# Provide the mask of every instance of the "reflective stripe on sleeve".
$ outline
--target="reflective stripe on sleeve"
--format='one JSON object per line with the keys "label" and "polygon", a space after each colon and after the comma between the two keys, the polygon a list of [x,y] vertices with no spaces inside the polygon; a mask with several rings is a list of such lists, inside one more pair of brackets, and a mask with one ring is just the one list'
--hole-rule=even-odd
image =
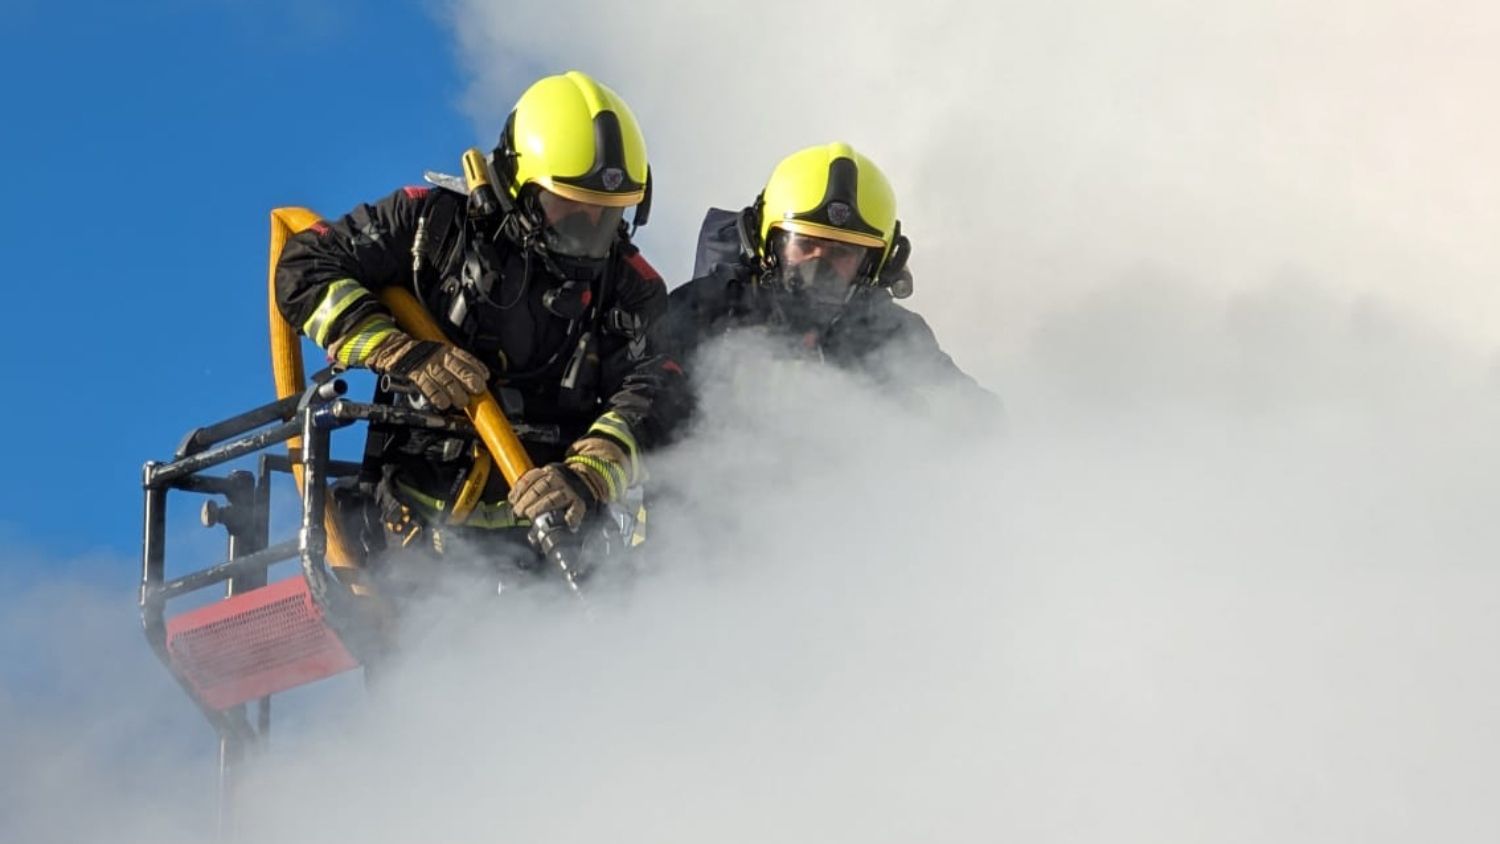
{"label": "reflective stripe on sleeve", "polygon": [[628,424],[614,411],[609,411],[599,417],[590,427],[588,433],[601,433],[618,442],[626,449],[629,465],[627,469],[628,485],[639,481],[641,475],[639,449],[635,438]]}
{"label": "reflective stripe on sleeve", "polygon": [[398,331],[393,321],[384,315],[375,315],[360,324],[352,333],[338,341],[333,357],[340,363],[346,366],[362,366],[383,341]]}
{"label": "reflective stripe on sleeve", "polygon": [[327,349],[329,327],[345,312],[363,299],[372,296],[361,284],[348,278],[335,281],[329,285],[316,309],[302,326],[302,332],[321,347]]}
{"label": "reflective stripe on sleeve", "polygon": [[573,455],[566,458],[565,463],[569,465],[586,467],[604,480],[608,489],[608,500],[613,501],[620,499],[627,485],[626,474],[624,468],[599,458],[587,455]]}

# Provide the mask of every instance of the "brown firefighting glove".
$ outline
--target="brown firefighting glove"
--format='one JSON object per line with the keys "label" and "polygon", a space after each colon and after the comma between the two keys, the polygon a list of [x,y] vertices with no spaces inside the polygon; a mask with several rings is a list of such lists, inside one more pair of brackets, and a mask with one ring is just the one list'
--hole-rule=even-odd
{"label": "brown firefighting glove", "polygon": [[599,437],[584,437],[573,444],[564,463],[555,463],[530,470],[519,479],[509,495],[509,500],[516,515],[533,521],[544,514],[561,510],[569,527],[577,528],[589,511],[600,503],[615,500],[623,493],[628,478],[627,457],[623,449],[613,442]]}
{"label": "brown firefighting glove", "polygon": [[510,492],[508,499],[516,515],[534,521],[546,513],[563,511],[565,521],[570,528],[577,528],[589,511],[599,500],[581,476],[570,467],[559,462],[531,469],[520,478]]}
{"label": "brown firefighting glove", "polygon": [[437,410],[466,407],[472,397],[485,391],[489,370],[475,357],[459,348],[441,342],[419,341],[397,330],[381,342],[365,361],[365,365],[378,374],[409,379],[425,399]]}

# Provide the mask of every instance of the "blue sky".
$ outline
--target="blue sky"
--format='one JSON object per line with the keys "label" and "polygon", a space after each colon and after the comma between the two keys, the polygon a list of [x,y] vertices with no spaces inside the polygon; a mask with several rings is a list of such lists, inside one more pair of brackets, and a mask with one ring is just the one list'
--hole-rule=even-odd
{"label": "blue sky", "polygon": [[[266,318],[267,212],[277,205],[305,204],[331,215],[420,179],[424,168],[451,168],[459,149],[481,140],[458,106],[464,85],[440,11],[429,5],[266,2],[168,2],[49,4],[22,1],[0,28],[0,159],[7,163],[11,200],[0,206],[10,325],[1,333],[11,405],[3,423],[8,447],[6,482],[0,485],[0,544],[27,552],[0,554],[0,574],[40,558],[97,568],[99,560],[139,553],[141,462],[166,458],[185,431],[271,399]],[[136,576],[129,568],[118,572],[122,583]]]}

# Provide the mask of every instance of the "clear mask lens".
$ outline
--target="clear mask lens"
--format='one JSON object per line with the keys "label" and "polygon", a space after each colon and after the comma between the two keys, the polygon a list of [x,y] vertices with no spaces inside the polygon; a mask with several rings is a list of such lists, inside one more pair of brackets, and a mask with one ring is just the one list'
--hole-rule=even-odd
{"label": "clear mask lens", "polygon": [[783,270],[783,277],[795,293],[805,298],[811,303],[826,306],[841,305],[847,300],[852,284],[834,265],[823,259],[811,259]]}
{"label": "clear mask lens", "polygon": [[802,293],[810,302],[820,305],[842,305],[848,298],[851,286],[869,273],[876,259],[877,251],[872,248],[814,236],[778,231],[772,244],[781,269],[782,277],[793,290]]}
{"label": "clear mask lens", "polygon": [[543,238],[546,248],[555,255],[574,258],[597,259],[607,256],[619,230],[625,208],[609,207],[571,200],[545,190],[539,190],[537,197],[544,221]]}

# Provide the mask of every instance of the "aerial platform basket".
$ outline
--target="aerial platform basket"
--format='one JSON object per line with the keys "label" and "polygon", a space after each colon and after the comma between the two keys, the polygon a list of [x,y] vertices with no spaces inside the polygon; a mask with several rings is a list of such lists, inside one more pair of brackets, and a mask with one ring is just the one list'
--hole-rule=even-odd
{"label": "aerial platform basket", "polygon": [[[328,504],[330,481],[359,474],[360,464],[330,459],[330,432],[363,421],[389,428],[415,428],[468,438],[477,433],[467,420],[409,409],[347,400],[345,383],[326,370],[304,392],[190,433],[171,463],[148,462],[144,468],[145,509],[144,556],[140,601],[145,631],[154,650],[222,735],[250,736],[233,707],[354,668],[383,652],[388,619],[382,602],[370,587]],[[166,510],[169,493],[206,495],[200,514],[204,526],[222,526],[228,534],[224,560],[170,579],[166,577]],[[270,540],[271,487],[277,475],[293,475],[302,491],[301,516],[296,536],[273,544]],[[227,582],[226,598],[167,617],[168,602]],[[268,584],[267,568],[290,559],[300,561],[300,572],[284,580]],[[254,455],[257,469],[211,474],[214,467]],[[266,453],[271,446],[296,441],[289,454]]]}
{"label": "aerial platform basket", "polygon": [[[389,619],[383,604],[367,583],[360,553],[345,537],[329,500],[331,483],[359,474],[360,465],[330,458],[330,433],[362,421],[392,428],[420,428],[473,438],[477,431],[467,420],[382,404],[361,403],[344,398],[347,388],[333,368],[313,375],[307,385],[297,331],[284,320],[274,304],[274,272],[285,238],[318,222],[317,214],[293,207],[272,212],[270,339],[277,400],[189,433],[168,462],[147,462],[143,468],[144,510],[143,562],[139,601],[146,637],[157,655],[220,736],[221,824],[227,830],[235,770],[248,751],[261,745],[270,731],[270,696],[368,664],[384,652]],[[225,554],[219,561],[167,577],[167,508],[183,494],[198,497],[204,527],[222,527],[227,535]],[[294,535],[272,543],[271,493],[274,480],[285,486],[288,475],[301,495],[300,519]],[[224,598],[169,614],[186,596],[198,596],[225,583]],[[300,563],[292,576],[270,583],[268,569],[287,560]]]}
{"label": "aerial platform basket", "polygon": [[[148,462],[143,469],[145,513],[141,607],[145,632],[155,651],[225,740],[252,741],[257,733],[246,720],[241,704],[261,700],[261,730],[269,728],[269,695],[357,667],[371,612],[369,595],[359,596],[359,558],[350,551],[326,505],[329,479],[358,472],[358,466],[328,459],[329,431],[358,419],[342,398],[346,386],[327,370],[306,387],[298,335],[275,308],[270,308],[272,360],[278,400],[187,434],[170,462]],[[227,533],[226,557],[220,562],[168,579],[166,575],[166,511],[169,492],[201,495],[204,527],[222,526]],[[292,475],[302,496],[302,518],[296,538],[271,545],[270,504],[273,478],[280,473]],[[275,267],[285,240],[294,232],[315,224],[317,216],[304,208],[273,211],[269,282],[274,290]],[[167,603],[227,582],[225,599],[167,618]],[[302,571],[288,579],[268,585],[267,571],[274,563],[299,558]],[[233,461],[249,462],[254,457],[255,470],[222,471]],[[285,453],[270,452],[285,442]]]}
{"label": "aerial platform basket", "polygon": [[[270,696],[376,661],[384,653],[390,621],[385,606],[366,580],[361,553],[343,534],[341,519],[328,505],[331,483],[360,474],[360,465],[330,458],[330,432],[362,421],[389,429],[416,428],[484,442],[489,460],[513,485],[533,464],[492,394],[477,396],[467,408],[467,419],[384,404],[360,403],[344,398],[347,387],[333,368],[305,377],[298,332],[282,316],[275,304],[275,273],[282,247],[292,234],[319,225],[320,217],[305,208],[280,208],[272,212],[269,284],[271,350],[277,400],[187,434],[170,462],[147,462],[143,469],[144,533],[140,604],[146,636],[155,652],[220,736],[221,824],[226,829],[235,769],[245,753],[261,744],[270,730]],[[167,579],[167,497],[182,493],[205,496],[200,519],[206,527],[222,526],[227,532],[226,556],[219,562]],[[294,538],[271,543],[271,488],[277,475],[291,475],[301,496],[300,524]],[[423,339],[443,340],[444,334],[415,298],[403,290],[387,287],[379,296],[405,331]],[[539,546],[577,589],[557,518],[553,527],[539,532]],[[168,602],[227,583],[225,598],[167,617]],[[465,481],[450,517],[461,520],[476,503],[487,472],[474,471]],[[300,571],[284,580],[268,583],[268,569],[276,563],[297,559]],[[254,471],[225,465],[254,459]],[[257,703],[255,724],[247,717],[250,702]]]}

